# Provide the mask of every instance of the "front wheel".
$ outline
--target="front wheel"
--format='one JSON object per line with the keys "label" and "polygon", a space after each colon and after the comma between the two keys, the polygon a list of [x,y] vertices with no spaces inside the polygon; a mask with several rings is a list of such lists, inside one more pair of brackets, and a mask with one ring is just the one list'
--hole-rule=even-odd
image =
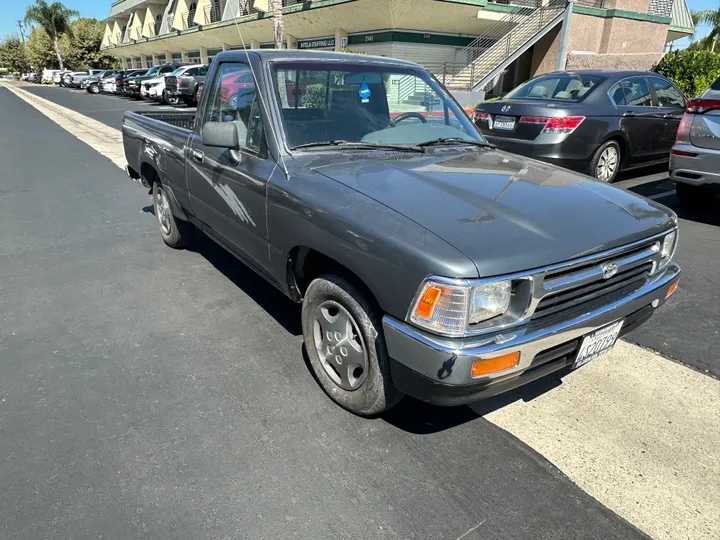
{"label": "front wheel", "polygon": [[381,316],[364,294],[346,278],[335,274],[325,274],[313,280],[308,287],[303,301],[302,322],[304,341],[311,366],[321,386],[331,399],[349,411],[362,416],[374,416],[392,407],[401,399],[402,395],[391,382],[390,364],[382,329]]}
{"label": "front wheel", "polygon": [[614,141],[607,141],[597,149],[590,164],[589,170],[589,174],[602,182],[611,183],[615,180],[619,171],[621,163],[621,152],[619,144]]}
{"label": "front wheel", "polygon": [[194,227],[191,223],[177,219],[172,212],[168,195],[160,182],[153,183],[153,203],[154,211],[161,236],[166,245],[173,248],[180,249],[186,247],[190,242],[194,234]]}
{"label": "front wheel", "polygon": [[178,105],[179,101],[179,99],[177,96],[173,96],[169,95],[165,90],[164,94],[164,98],[165,102],[169,105],[174,105],[172,106]]}

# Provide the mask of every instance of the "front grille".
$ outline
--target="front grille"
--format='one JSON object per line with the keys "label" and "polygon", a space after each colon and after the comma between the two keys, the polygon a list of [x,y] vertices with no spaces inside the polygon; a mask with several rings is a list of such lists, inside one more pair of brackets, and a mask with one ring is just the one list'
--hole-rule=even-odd
{"label": "front grille", "polygon": [[[656,241],[649,241],[625,250],[578,264],[572,264],[549,272],[542,277],[541,296],[532,314],[532,323],[540,320],[547,321],[548,316],[553,320],[564,315],[574,314],[591,305],[595,308],[615,301],[620,297],[631,294],[645,284],[658,261],[658,245]],[[616,273],[606,279],[602,268],[609,263],[616,265]]]}
{"label": "front grille", "polygon": [[637,285],[635,290],[644,284],[652,269],[653,263],[649,262],[639,266],[619,273],[607,280],[602,278],[598,281],[545,296],[536,307],[533,318],[537,319],[560,311],[569,309],[583,303],[598,299],[620,289],[625,289],[628,293],[633,291],[632,285]]}

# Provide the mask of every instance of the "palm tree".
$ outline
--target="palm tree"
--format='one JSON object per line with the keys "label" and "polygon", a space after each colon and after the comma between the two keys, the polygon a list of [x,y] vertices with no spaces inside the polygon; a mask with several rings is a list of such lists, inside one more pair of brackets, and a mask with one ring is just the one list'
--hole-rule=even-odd
{"label": "palm tree", "polygon": [[[705,43],[710,42],[710,51],[714,52],[717,40],[720,36],[720,9],[716,10],[706,10],[693,13],[693,22],[709,24],[711,28],[709,34],[704,39]],[[697,16],[697,21],[695,20]]]}
{"label": "palm tree", "polygon": [[52,41],[55,52],[59,62],[60,69],[64,69],[64,64],[62,54],[62,50],[59,42],[60,38],[63,34],[69,34],[71,30],[70,23],[72,19],[79,16],[79,11],[68,9],[61,2],[56,2],[49,4],[44,0],[36,0],[35,4],[28,7],[26,12],[25,19],[25,23],[35,23],[42,27]]}
{"label": "palm tree", "polygon": [[282,10],[282,0],[272,0],[273,10],[274,29],[275,45],[275,49],[283,49],[284,33],[284,24]]}

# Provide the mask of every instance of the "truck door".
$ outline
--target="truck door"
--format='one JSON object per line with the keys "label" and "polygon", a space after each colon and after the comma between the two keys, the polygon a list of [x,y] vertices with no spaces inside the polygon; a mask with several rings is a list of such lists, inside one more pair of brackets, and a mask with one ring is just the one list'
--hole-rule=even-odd
{"label": "truck door", "polygon": [[[198,111],[199,117],[187,148],[186,167],[191,204],[196,217],[203,223],[207,232],[259,270],[267,271],[269,267],[268,240],[266,221],[266,185],[275,167],[275,161],[268,155],[264,140],[263,128],[264,122],[250,65],[240,62],[226,62],[217,67],[214,78],[203,90],[204,100]],[[237,151],[202,145],[202,128],[208,122],[232,122],[238,130],[241,149]]]}

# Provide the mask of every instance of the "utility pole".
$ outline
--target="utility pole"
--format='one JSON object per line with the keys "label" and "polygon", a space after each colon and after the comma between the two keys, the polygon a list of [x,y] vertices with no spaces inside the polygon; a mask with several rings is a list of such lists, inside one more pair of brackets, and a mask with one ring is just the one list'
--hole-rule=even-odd
{"label": "utility pole", "polygon": [[24,46],[25,42],[24,28],[22,20],[18,20],[17,23],[19,28],[22,41],[22,42]]}
{"label": "utility pole", "polygon": [[567,0],[566,6],[563,18],[557,55],[555,69],[557,71],[562,71],[566,68],[567,50],[567,42],[570,29],[570,24],[573,8],[574,0]]}

